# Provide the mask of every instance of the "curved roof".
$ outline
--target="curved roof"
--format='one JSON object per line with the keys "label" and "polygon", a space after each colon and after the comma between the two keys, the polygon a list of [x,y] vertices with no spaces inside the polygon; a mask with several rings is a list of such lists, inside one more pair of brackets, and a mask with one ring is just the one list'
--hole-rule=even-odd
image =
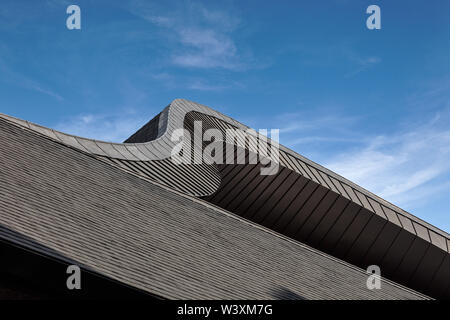
{"label": "curved roof", "polygon": [[[56,298],[124,298],[123,292],[117,295],[117,285],[138,290],[139,298],[144,298],[140,293],[149,293],[154,297],[174,299],[428,299],[424,295],[388,280],[383,281],[381,290],[369,290],[366,286],[366,271],[244,219],[194,196],[190,196],[153,181],[146,181],[136,174],[127,173],[92,156],[0,119],[0,247],[2,258],[0,281],[0,298],[4,292],[4,282],[19,280],[24,286],[28,278],[33,287],[44,293],[55,293]],[[81,268],[82,289],[78,294],[66,288],[66,267],[74,263]],[[102,285],[92,281],[90,274],[102,279]]]}
{"label": "curved roof", "polygon": [[124,143],[112,143],[73,136],[5,115],[1,117],[69,146],[97,157],[124,170],[132,172],[146,179],[155,180],[186,193],[203,198],[213,204],[301,242],[305,243],[363,268],[373,264],[379,265],[383,275],[400,283],[435,297],[450,297],[450,238],[449,234],[414,216],[333,172],[281,145],[279,163],[280,169],[277,174],[270,176],[260,176],[261,164],[177,165],[170,160],[172,150],[175,144],[170,138],[175,129],[184,128],[193,131],[192,121],[203,121],[203,129],[214,128],[224,131],[228,128],[249,129],[245,125],[203,105],[181,99],[177,99]]}

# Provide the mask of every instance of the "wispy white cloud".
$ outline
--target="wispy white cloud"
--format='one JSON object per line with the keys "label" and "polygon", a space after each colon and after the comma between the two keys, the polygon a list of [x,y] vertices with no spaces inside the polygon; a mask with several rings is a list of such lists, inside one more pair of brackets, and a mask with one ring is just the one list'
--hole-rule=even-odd
{"label": "wispy white cloud", "polygon": [[202,78],[193,76],[174,75],[166,72],[156,73],[152,75],[152,78],[158,81],[163,84],[167,87],[171,89],[180,88],[186,88],[191,90],[200,91],[221,91],[226,89],[235,88],[243,88],[244,86],[241,82],[219,79],[215,81],[206,81]]}
{"label": "wispy white cloud", "polygon": [[349,125],[353,123],[359,119],[356,117],[342,116],[337,114],[333,115],[320,114],[320,116],[316,116],[310,117],[307,113],[301,112],[297,112],[295,113],[286,113],[281,115],[277,117],[277,121],[285,125],[281,128],[280,127],[280,132],[295,132],[307,130],[317,129],[321,130],[326,127],[330,127],[335,126],[338,124],[345,124]]}
{"label": "wispy white cloud", "polygon": [[[450,191],[450,108],[440,104],[446,99],[439,97],[439,111],[433,107],[433,113],[426,119],[415,119],[409,116],[397,124],[397,129],[377,133],[374,128],[369,132],[364,124],[368,122],[364,116],[357,117],[340,115],[338,107],[325,110],[303,111],[280,115],[272,120],[272,124],[284,124],[280,128],[280,139],[282,143],[367,189],[393,203],[415,213],[420,206],[422,211],[433,203],[433,199],[445,198]],[[433,91],[425,94],[428,98],[437,94]],[[446,87],[442,83],[439,87]],[[442,95],[443,91],[437,90]],[[427,218],[426,214],[421,217]]]}
{"label": "wispy white cloud", "polygon": [[357,135],[355,139],[354,131],[350,129],[361,120],[359,117],[351,116],[344,116],[330,110],[325,109],[312,115],[310,112],[300,112],[286,113],[276,116],[272,122],[284,125],[279,128],[281,142],[292,148],[312,143],[337,142],[359,142],[364,141],[364,137]]}
{"label": "wispy white cloud", "polygon": [[347,49],[345,50],[344,51],[344,55],[356,66],[355,70],[351,71],[344,75],[345,78],[350,78],[357,75],[358,74],[369,69],[378,64],[381,63],[381,58],[376,56],[366,56],[366,57],[358,55],[354,52],[348,49]]}
{"label": "wispy white cloud", "polygon": [[193,80],[188,86],[189,89],[203,91],[220,91],[225,89],[228,87],[227,85],[213,84],[205,82],[201,80]]}
{"label": "wispy white cloud", "polygon": [[440,112],[440,110],[450,109],[450,75],[447,75],[446,77],[429,81],[424,85],[420,84],[418,89],[409,93],[407,100],[408,105],[415,109],[422,111],[423,110],[430,110],[434,112]]}
{"label": "wispy white cloud", "polygon": [[59,101],[63,101],[64,99],[62,96],[52,90],[43,88],[40,84],[28,78],[22,78],[21,81],[20,86],[24,87],[24,88],[32,90],[49,96]]}
{"label": "wispy white cloud", "polygon": [[377,53],[367,54],[358,51],[353,44],[339,42],[337,43],[328,43],[318,46],[310,46],[303,44],[291,44],[278,49],[278,54],[290,54],[294,53],[298,55],[301,60],[301,63],[309,67],[320,68],[342,68],[344,78],[351,78],[365,71],[367,71],[382,63],[382,59]]}
{"label": "wispy white cloud", "polygon": [[308,136],[306,137],[295,138],[293,139],[287,140],[287,144],[291,146],[296,146],[309,144],[314,143],[342,143],[361,142],[361,139],[346,137],[342,137],[336,136],[338,137],[328,136]]}
{"label": "wispy white cloud", "polygon": [[64,99],[62,96],[44,84],[33,79],[32,78],[12,69],[11,67],[0,58],[0,80],[13,85],[29,90],[43,94],[53,98],[59,101],[63,101]]}
{"label": "wispy white cloud", "polygon": [[154,4],[137,1],[131,6],[130,11],[135,14],[164,30],[167,39],[172,40],[173,45],[169,54],[172,63],[178,66],[196,68],[221,68],[231,70],[239,70],[244,68],[245,66],[236,44],[232,37],[239,25],[240,21],[237,14],[225,10],[211,9],[199,3],[185,2],[180,2],[176,8],[172,8],[171,12],[165,12]]}
{"label": "wispy white cloud", "polygon": [[53,126],[57,130],[67,133],[83,137],[112,142],[122,142],[128,138],[149,120],[140,114],[132,113],[125,113],[123,114],[82,114],[67,118]]}
{"label": "wispy white cloud", "polygon": [[188,52],[184,53],[178,53],[173,55],[173,62],[178,65],[190,67],[209,68],[220,67],[228,69],[235,69],[238,65],[236,54],[237,50],[235,45],[231,38],[222,33],[209,29],[186,29],[179,32],[180,40],[181,43],[188,47]]}
{"label": "wispy white cloud", "polygon": [[439,189],[441,182],[433,183],[441,177],[450,173],[450,129],[437,126],[436,121],[431,121],[419,127],[412,128],[404,132],[395,133],[389,136],[378,136],[369,138],[363,148],[356,148],[350,152],[340,153],[323,164],[325,166],[384,198],[394,203],[407,208],[429,196],[431,189]]}

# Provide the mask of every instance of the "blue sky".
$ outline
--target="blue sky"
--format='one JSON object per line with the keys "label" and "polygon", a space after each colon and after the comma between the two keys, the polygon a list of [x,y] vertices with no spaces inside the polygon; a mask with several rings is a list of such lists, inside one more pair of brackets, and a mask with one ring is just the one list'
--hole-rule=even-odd
{"label": "blue sky", "polygon": [[[280,141],[303,155],[337,172],[442,229],[450,232],[450,1],[426,1],[344,0],[314,1],[112,1],[2,0],[0,4],[0,112],[12,115],[73,134],[112,141],[123,141],[175,98],[185,98],[210,106],[255,128],[280,128]],[[67,30],[66,25],[66,7],[75,3],[81,7],[82,30]],[[367,30],[365,21],[368,16],[364,11],[372,3],[381,7],[381,30]]]}

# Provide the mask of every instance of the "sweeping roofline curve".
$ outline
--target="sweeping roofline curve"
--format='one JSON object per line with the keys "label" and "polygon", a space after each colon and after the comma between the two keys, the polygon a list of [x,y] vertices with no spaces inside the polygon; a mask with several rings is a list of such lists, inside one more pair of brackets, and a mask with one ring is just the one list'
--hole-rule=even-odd
{"label": "sweeping roofline curve", "polygon": [[243,129],[249,128],[233,119],[205,106],[182,99],[175,99],[161,112],[159,129],[163,128],[162,132],[158,131],[157,138],[150,141],[139,143],[119,143],[87,138],[66,133],[46,127],[21,119],[0,113],[0,117],[4,118],[57,140],[63,143],[92,154],[118,159],[134,161],[142,161],[161,160],[171,157],[171,151],[175,144],[170,138],[174,130],[182,128],[185,115],[189,112],[195,111],[216,117],[237,127]]}
{"label": "sweeping roofline curve", "polygon": [[[138,143],[116,143],[86,138],[65,133],[32,123],[28,121],[2,114],[0,116],[22,126],[38,132],[65,144],[95,155],[118,159],[133,161],[149,161],[166,159],[171,157],[171,151],[175,144],[171,139],[173,131],[184,127],[185,116],[190,112],[197,112],[214,117],[242,130],[250,129],[246,125],[204,105],[184,99],[175,99],[161,112],[159,120],[157,137],[150,141]],[[400,208],[334,172],[306,158],[292,150],[280,144],[280,150],[304,162],[318,170],[336,179],[340,182],[362,193],[367,197],[392,210],[397,214],[428,229],[426,233],[418,232],[413,226],[410,232],[436,245],[445,251],[450,253],[450,234],[436,227]],[[436,233],[445,239],[434,239]],[[375,213],[374,208],[367,208]],[[429,231],[434,231],[433,237]],[[352,197],[346,196],[353,201]]]}

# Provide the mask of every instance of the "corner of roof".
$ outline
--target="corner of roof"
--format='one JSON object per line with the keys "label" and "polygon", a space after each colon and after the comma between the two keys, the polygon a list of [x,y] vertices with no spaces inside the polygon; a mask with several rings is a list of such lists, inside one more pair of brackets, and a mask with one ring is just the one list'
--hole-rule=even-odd
{"label": "corner of roof", "polygon": [[171,106],[175,104],[181,103],[184,102],[190,102],[189,100],[181,98],[175,98],[177,99],[173,99],[170,103]]}

